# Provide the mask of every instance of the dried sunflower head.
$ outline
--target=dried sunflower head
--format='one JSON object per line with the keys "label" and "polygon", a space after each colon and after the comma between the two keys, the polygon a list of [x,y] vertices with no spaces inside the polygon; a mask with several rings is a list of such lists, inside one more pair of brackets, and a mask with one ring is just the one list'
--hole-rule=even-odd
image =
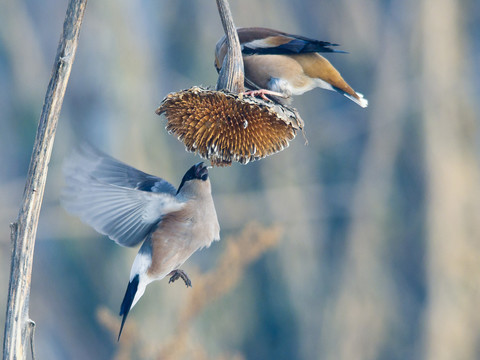
{"label": "dried sunflower head", "polygon": [[188,151],[194,152],[211,161],[212,165],[221,166],[231,165],[235,161],[245,164],[251,161],[257,160],[283,150],[295,136],[297,130],[303,129],[303,122],[295,109],[259,99],[231,93],[225,90],[217,91],[196,87],[170,94],[163,100],[161,106],[155,111],[159,115],[164,113],[167,119],[166,131],[175,135],[185,144]]}

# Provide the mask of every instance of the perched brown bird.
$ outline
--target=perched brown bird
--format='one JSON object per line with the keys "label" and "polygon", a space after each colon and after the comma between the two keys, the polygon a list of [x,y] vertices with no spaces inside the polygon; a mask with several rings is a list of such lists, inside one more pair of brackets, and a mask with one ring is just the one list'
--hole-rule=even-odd
{"label": "perched brown bird", "polygon": [[120,245],[131,247],[143,242],[131,269],[129,283],[121,307],[120,314],[123,318],[118,337],[119,340],[128,313],[144,293],[147,285],[153,281],[162,279],[170,275],[170,283],[181,277],[187,286],[191,286],[190,278],[179,268],[195,252],[204,247],[209,247],[212,242],[220,239],[219,234],[220,229],[212,196],[207,167],[202,162],[192,166],[185,174],[178,189],[166,181],[158,177],[144,173],[90,147],[85,146],[71,156],[65,163],[64,170],[67,185],[64,192],[63,204],[69,212],[77,215],[85,222]]}
{"label": "perched brown bird", "polygon": [[[339,44],[336,44],[307,38],[302,36],[294,35],[266,28],[255,27],[237,29],[243,56],[245,76],[245,86],[253,90],[245,94],[256,95],[272,95],[279,101],[278,97],[288,99],[293,95],[300,95],[316,87],[339,92],[365,109],[368,105],[368,101],[361,94],[354,91],[345,81],[340,74],[328,60],[319,54],[319,52],[330,52],[345,53],[331,48]],[[222,68],[223,62],[227,52],[226,37],[224,36],[216,43],[215,66],[218,72]]]}

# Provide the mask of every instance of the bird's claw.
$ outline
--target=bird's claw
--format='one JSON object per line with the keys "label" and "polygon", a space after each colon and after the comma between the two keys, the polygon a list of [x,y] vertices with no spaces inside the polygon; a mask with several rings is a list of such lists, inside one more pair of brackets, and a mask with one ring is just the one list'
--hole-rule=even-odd
{"label": "bird's claw", "polygon": [[253,97],[260,96],[263,100],[268,101],[273,101],[265,95],[269,95],[277,97],[286,98],[287,96],[281,93],[265,89],[262,89],[258,90],[252,90],[244,92],[242,95],[247,96],[251,96]]}
{"label": "bird's claw", "polygon": [[173,283],[174,282],[180,278],[182,279],[187,287],[192,287],[192,285],[191,281],[186,273],[182,270],[178,269],[179,270],[174,270],[168,274],[171,276],[169,280],[169,283]]}

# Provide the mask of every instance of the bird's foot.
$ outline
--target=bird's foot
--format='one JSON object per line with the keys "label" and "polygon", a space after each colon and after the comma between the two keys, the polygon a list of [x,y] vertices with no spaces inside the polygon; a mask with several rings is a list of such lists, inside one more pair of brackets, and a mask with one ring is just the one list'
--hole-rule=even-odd
{"label": "bird's foot", "polygon": [[172,283],[174,282],[180,278],[182,279],[187,287],[192,287],[192,285],[191,281],[187,275],[183,270],[177,269],[178,270],[174,270],[167,275],[171,276],[168,283]]}
{"label": "bird's foot", "polygon": [[258,90],[252,90],[244,92],[243,95],[247,96],[251,96],[254,97],[259,96],[264,100],[269,101],[273,101],[265,95],[269,95],[277,97],[285,98],[289,97],[284,94],[266,89],[262,89]]}

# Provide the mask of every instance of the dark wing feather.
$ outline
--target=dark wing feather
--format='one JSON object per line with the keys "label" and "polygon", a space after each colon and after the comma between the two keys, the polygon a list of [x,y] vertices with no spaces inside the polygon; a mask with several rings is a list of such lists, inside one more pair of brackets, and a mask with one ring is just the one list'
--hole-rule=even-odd
{"label": "dark wing feather", "polygon": [[[333,49],[331,47],[339,46],[337,44],[313,39],[298,35],[293,35],[270,29],[262,28],[245,28],[237,30],[242,41],[242,52],[246,55],[282,55],[308,53],[316,52],[329,53],[347,53],[344,51]],[[257,33],[258,37],[254,38]]]}

